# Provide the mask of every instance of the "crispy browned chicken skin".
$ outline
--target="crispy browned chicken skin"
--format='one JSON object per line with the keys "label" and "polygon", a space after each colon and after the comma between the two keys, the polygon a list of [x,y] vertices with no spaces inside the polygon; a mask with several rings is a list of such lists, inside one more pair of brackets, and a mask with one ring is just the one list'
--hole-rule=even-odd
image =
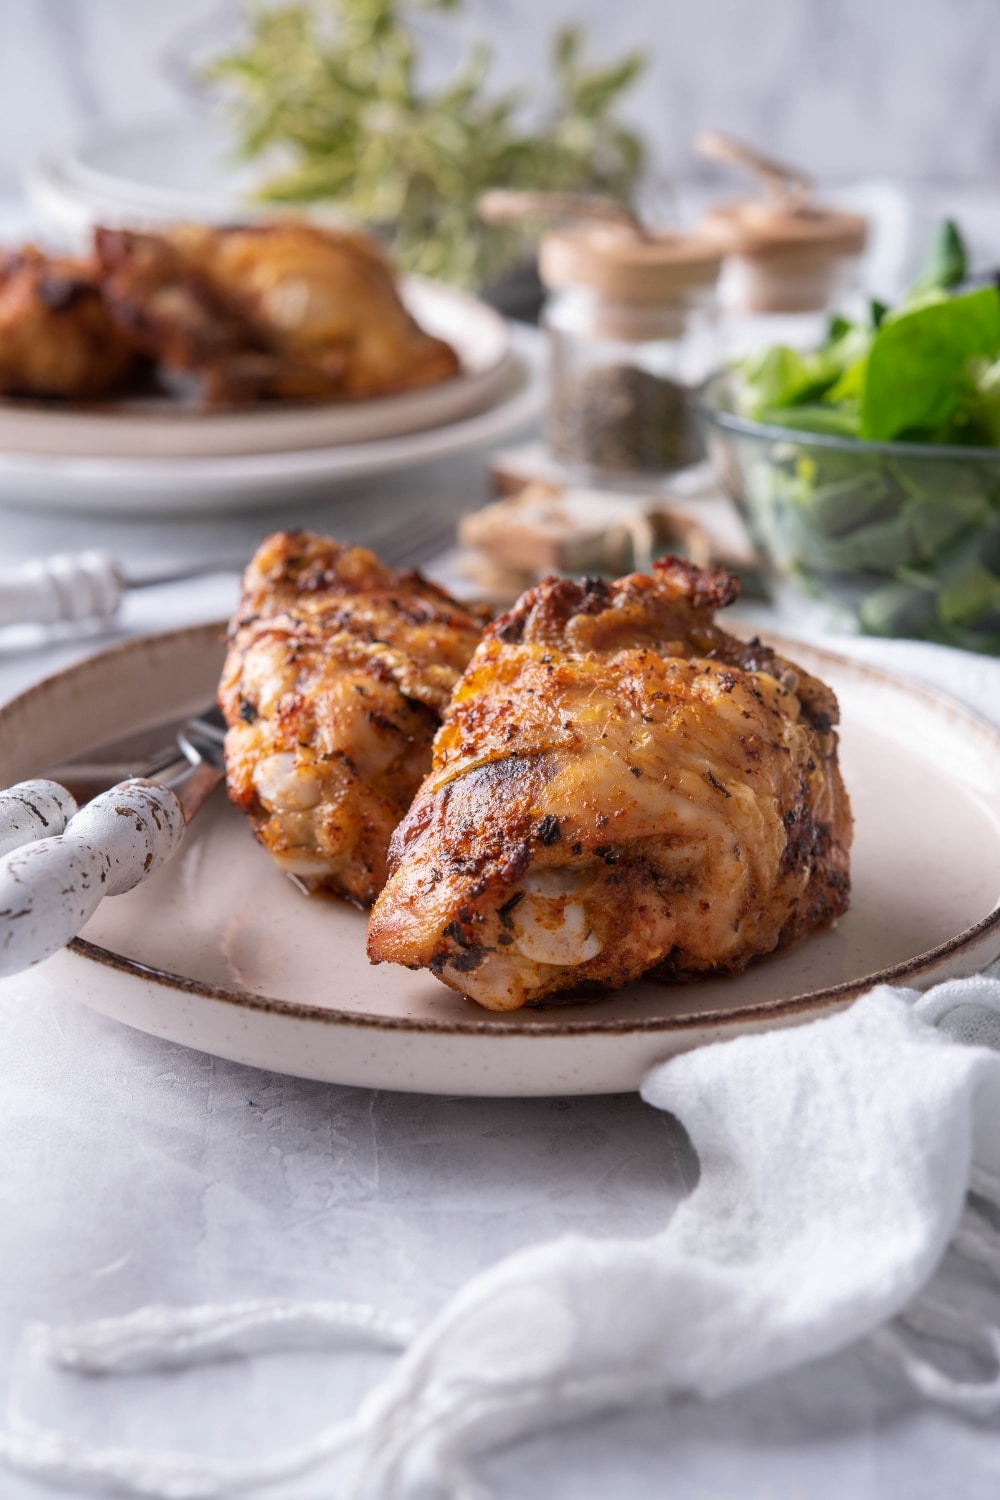
{"label": "crispy browned chicken skin", "polygon": [[453,697],[434,748],[434,764],[392,840],[389,879],[371,914],[368,949],[371,959],[427,968],[489,1009],[508,1010],[570,987],[617,987],[653,969],[666,978],[736,970],[847,909],[851,814],[837,764],[837,702],[829,689],[761,644],[739,642],[713,624],[714,611],[737,596],[737,579],[669,558],[651,576],[633,575],[614,582],[547,579],[490,626]]}
{"label": "crispy browned chicken skin", "polygon": [[14,253],[0,256],[0,394],[85,401],[117,393],[135,376],[139,363],[133,349],[109,315],[99,289],[96,266],[86,261],[49,257],[30,245]]}
{"label": "crispy browned chicken skin", "polygon": [[391,268],[374,241],[359,233],[326,229],[292,219],[258,225],[220,228],[184,223],[159,234],[97,229],[95,241],[108,305],[123,329],[147,353],[170,368],[202,375],[208,400],[222,403],[274,398],[344,400],[372,397],[435,383],[459,373],[458,359],[448,344],[423,332],[403,304]]}
{"label": "crispy browned chicken skin", "polygon": [[240,605],[233,620],[219,700],[228,724],[226,751],[229,797],[248,813],[257,836],[285,872],[296,876],[311,890],[340,894],[362,905],[370,903],[384,883],[389,839],[431,763],[431,744],[443,710],[478,641],[482,624],[418,573],[394,573],[368,552],[304,532],[285,532],[264,540],[246,571]]}

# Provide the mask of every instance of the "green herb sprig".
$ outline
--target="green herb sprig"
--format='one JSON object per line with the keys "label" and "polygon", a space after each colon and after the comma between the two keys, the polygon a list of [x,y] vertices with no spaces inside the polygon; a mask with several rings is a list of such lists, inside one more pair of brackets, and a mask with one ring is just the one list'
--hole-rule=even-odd
{"label": "green herb sprig", "polygon": [[419,11],[457,10],[460,0],[316,0],[252,10],[245,45],[208,65],[207,78],[224,86],[242,158],[277,160],[260,193],[265,201],[288,204],[328,203],[381,232],[405,269],[467,285],[489,285],[525,257],[537,226],[487,226],[477,218],[477,199],[487,188],[601,192],[629,205],[644,167],[643,143],[615,117],[617,106],[645,66],[642,54],[633,53],[600,68],[585,64],[583,34],[575,28],[559,31],[552,44],[553,96],[533,122],[527,98],[519,90],[497,95],[489,89],[490,49],[477,46],[454,77],[437,89],[422,85],[413,21]]}

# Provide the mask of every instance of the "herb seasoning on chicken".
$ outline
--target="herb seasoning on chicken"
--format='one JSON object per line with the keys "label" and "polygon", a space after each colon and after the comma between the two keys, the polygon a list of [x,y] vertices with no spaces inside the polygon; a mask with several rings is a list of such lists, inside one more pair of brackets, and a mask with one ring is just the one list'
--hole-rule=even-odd
{"label": "herb seasoning on chicken", "polygon": [[230,647],[220,688],[220,704],[227,720],[226,756],[230,799],[248,813],[258,838],[286,873],[296,876],[310,890],[340,894],[359,904],[369,904],[384,884],[389,839],[431,763],[431,745],[442,712],[480,637],[480,624],[457,603],[417,573],[394,573],[368,552],[306,533],[286,532],[265,539],[246,571],[241,602],[230,628]]}
{"label": "herb seasoning on chicken", "polygon": [[426,968],[491,1010],[510,1010],[569,987],[614,988],[651,971],[670,979],[734,970],[842,914],[848,905],[851,813],[837,763],[837,703],[831,690],[758,642],[743,643],[714,625],[714,611],[737,597],[738,579],[666,558],[652,576],[634,575],[614,582],[547,579],[490,626],[455,693],[435,743],[433,766],[392,841],[389,880],[371,913],[370,958]]}

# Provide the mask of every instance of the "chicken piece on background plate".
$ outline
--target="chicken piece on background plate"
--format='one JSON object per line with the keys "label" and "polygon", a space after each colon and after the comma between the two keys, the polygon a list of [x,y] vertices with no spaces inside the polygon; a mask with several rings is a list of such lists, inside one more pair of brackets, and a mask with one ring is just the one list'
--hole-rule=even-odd
{"label": "chicken piece on background plate", "polygon": [[242,369],[248,361],[252,366],[266,357],[266,352],[238,316],[191,265],[168,233],[146,233],[129,230],[96,228],[93,245],[101,274],[101,288],[107,310],[124,337],[169,371],[200,375],[206,383],[205,396],[212,398],[232,367]]}
{"label": "chicken piece on background plate", "polygon": [[27,397],[88,401],[120,393],[140,374],[141,363],[127,338],[121,333],[104,305],[94,264],[81,260],[48,257],[30,244],[15,252],[0,255],[0,394]]}
{"label": "chicken piece on background plate", "polygon": [[714,625],[714,611],[737,597],[738,579],[672,558],[658,563],[653,576],[635,574],[613,582],[546,579],[490,626],[457,689],[435,743],[433,766],[391,842],[390,877],[371,914],[368,949],[371,959],[428,969],[490,1010],[509,1010],[564,990],[615,988],[651,971],[667,980],[735,970],[844,912],[848,904],[851,813],[837,763],[837,702],[828,688],[765,646],[738,640]]}
{"label": "chicken piece on background plate", "polygon": [[241,600],[230,628],[230,646],[220,688],[220,703],[229,726],[226,741],[227,780],[230,799],[248,813],[258,839],[287,874],[295,876],[307,889],[341,895],[361,905],[370,904],[385,881],[389,839],[431,763],[431,746],[443,710],[480,637],[482,622],[416,572],[397,573],[382,565],[371,552],[303,532],[285,532],[264,540],[245,573]]}
{"label": "chicken piece on background plate", "polygon": [[287,219],[231,228],[182,223],[161,234],[98,229],[95,248],[104,270],[107,300],[115,315],[148,352],[168,366],[204,376],[207,399],[219,403],[275,398],[353,400],[409,390],[449,378],[459,372],[458,358],[448,344],[424,332],[404,306],[391,267],[374,241],[365,235]]}

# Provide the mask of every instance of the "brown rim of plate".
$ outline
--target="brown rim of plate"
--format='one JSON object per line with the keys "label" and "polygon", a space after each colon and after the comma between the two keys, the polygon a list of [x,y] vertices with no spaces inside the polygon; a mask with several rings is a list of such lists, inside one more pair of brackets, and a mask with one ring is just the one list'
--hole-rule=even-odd
{"label": "brown rim of plate", "polygon": [[[510,1037],[556,1037],[717,1029],[729,1024],[804,1015],[836,1003],[847,1003],[877,985],[916,978],[946,958],[978,945],[979,940],[1000,926],[1000,904],[984,918],[942,944],[885,969],[823,989],[731,1009],[643,1019],[597,1019],[593,1021],[537,1021],[529,1025],[486,1019],[438,1022],[343,1011],[217,986],[142,964],[80,937],[66,946],[75,955],[143,981],[247,1009],[336,1025],[416,1033]],[[863,676],[897,689],[901,685],[952,717],[965,721],[973,734],[989,739],[1000,756],[1000,729],[953,698],[918,681],[778,633],[764,632],[767,642],[794,664],[795,651],[803,648],[838,668],[845,663]],[[90,664],[124,657],[155,644],[166,648],[176,639],[204,637],[207,644],[221,645],[226,622],[215,621],[131,638],[42,679],[0,707],[0,718]],[[696,981],[675,987],[674,993],[691,989]],[[601,1005],[599,995],[587,1003]]]}

